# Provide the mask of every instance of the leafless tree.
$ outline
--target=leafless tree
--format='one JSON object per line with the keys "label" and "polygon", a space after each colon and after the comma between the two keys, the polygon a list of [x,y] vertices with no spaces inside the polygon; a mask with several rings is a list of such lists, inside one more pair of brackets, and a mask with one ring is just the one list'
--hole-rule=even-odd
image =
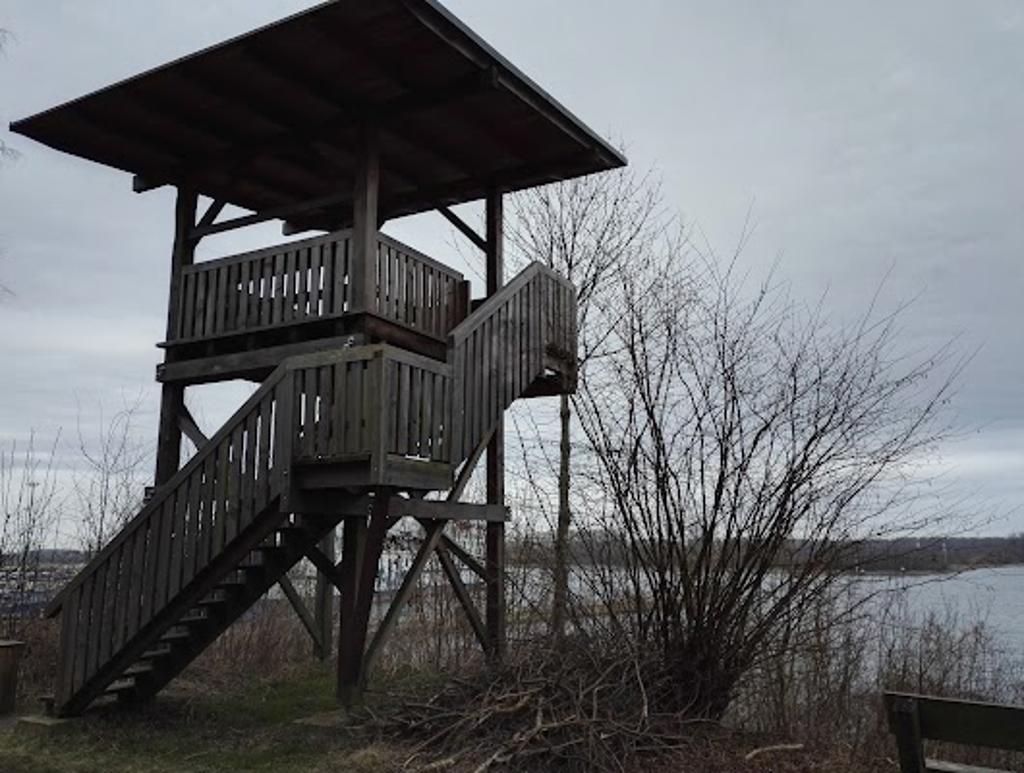
{"label": "leafless tree", "polygon": [[[666,676],[661,708],[718,718],[728,706],[740,677],[770,651],[812,600],[828,593],[847,566],[847,553],[863,538],[917,530],[926,525],[914,507],[913,468],[949,431],[942,417],[960,366],[947,348],[914,358],[900,344],[897,313],[878,317],[872,306],[855,328],[836,327],[822,309],[798,306],[771,278],[749,293],[730,262],[723,268],[712,258],[695,257],[682,273],[692,278],[685,288],[631,267],[616,275],[621,292],[601,367],[585,371],[578,402],[581,423],[593,453],[586,486],[591,498],[585,536],[593,562],[585,571],[591,598],[585,615],[576,620],[578,630],[601,629],[642,652],[657,652]],[[593,615],[594,598],[603,602],[603,612]]]}
{"label": "leafless tree", "polygon": [[[664,234],[666,223],[659,183],[650,175],[623,169],[615,172],[579,178],[525,191],[512,196],[508,240],[513,255],[522,263],[539,260],[568,278],[578,289],[581,370],[600,353],[607,334],[607,325],[591,323],[598,313],[598,300],[617,279],[621,269],[651,252],[651,245]],[[572,441],[572,413],[570,396],[561,396],[559,408],[560,441],[556,471],[551,471],[558,482],[558,501],[553,550],[551,633],[557,641],[564,633],[568,587],[568,545],[572,520],[570,501]],[[535,470],[527,473],[536,481]]]}
{"label": "leafless tree", "polygon": [[93,438],[87,438],[81,425],[81,409],[79,410],[78,449],[83,467],[74,477],[72,484],[73,499],[80,522],[80,539],[83,549],[94,554],[135,514],[141,504],[144,491],[144,471],[148,456],[147,447],[137,439],[135,428],[135,419],[139,406],[139,401],[125,403],[108,419],[104,418],[101,405],[97,435]]}
{"label": "leafless tree", "polygon": [[29,619],[28,607],[33,598],[41,568],[41,551],[54,534],[58,518],[57,485],[55,471],[57,437],[48,452],[41,453],[36,449],[35,435],[31,435],[24,449],[19,449],[17,442],[13,440],[7,450],[0,449],[0,599],[2,603],[4,636],[17,637]]}

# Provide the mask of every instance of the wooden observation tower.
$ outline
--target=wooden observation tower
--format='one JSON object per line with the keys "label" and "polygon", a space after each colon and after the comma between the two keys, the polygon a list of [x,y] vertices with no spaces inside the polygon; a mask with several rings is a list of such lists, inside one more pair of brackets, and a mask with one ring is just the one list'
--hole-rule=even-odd
{"label": "wooden observation tower", "polygon": [[[60,593],[48,609],[62,629],[55,704],[59,715],[77,715],[103,695],[132,701],[153,696],[305,556],[340,593],[338,684],[342,702],[357,701],[371,663],[422,565],[435,553],[488,656],[500,659],[503,647],[504,496],[503,413],[514,400],[573,391],[576,377],[575,291],[567,281],[537,262],[504,283],[502,201],[506,192],[622,166],[623,157],[433,0],[337,0],[13,124],[11,129],[57,149],[131,173],[136,193],[171,185],[177,190],[164,361],[156,370],[162,390],[155,486],[144,507]],[[454,269],[380,233],[392,217],[437,210],[482,251],[486,265],[486,299],[470,301],[468,282]],[[370,625],[374,586],[385,535],[402,518],[418,519],[426,535],[405,582],[376,630]],[[227,422],[207,438],[184,406],[186,388],[233,378],[261,385]],[[196,245],[206,236],[273,220],[284,221],[284,234],[320,233],[259,251],[196,262]],[[447,523],[468,518],[487,522],[486,555],[476,558],[443,533]],[[459,503],[469,475],[486,457],[487,505]],[[478,234],[449,209],[452,204],[484,200],[486,233]],[[460,578],[460,564],[486,583],[486,610],[478,612]],[[182,434],[199,449],[182,465]],[[252,213],[224,220],[222,210],[230,204]],[[333,534],[341,526],[343,553],[335,562]]]}

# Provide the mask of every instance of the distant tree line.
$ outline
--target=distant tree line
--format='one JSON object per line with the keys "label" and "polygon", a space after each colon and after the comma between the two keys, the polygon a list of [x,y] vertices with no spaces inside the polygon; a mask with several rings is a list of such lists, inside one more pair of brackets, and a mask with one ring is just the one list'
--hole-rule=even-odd
{"label": "distant tree line", "polygon": [[[990,566],[1024,564],[1024,533],[1004,537],[916,537],[846,541],[837,552],[843,555],[843,570],[849,572],[943,572]],[[597,562],[609,567],[625,566],[629,561],[621,544],[616,540],[603,537],[599,534],[574,532],[568,540],[569,566],[589,566]],[[514,540],[509,545],[509,561],[519,566],[547,567],[550,563],[551,544],[533,534],[530,539]],[[790,539],[776,556],[773,566],[778,569],[806,565],[811,558],[811,544]]]}

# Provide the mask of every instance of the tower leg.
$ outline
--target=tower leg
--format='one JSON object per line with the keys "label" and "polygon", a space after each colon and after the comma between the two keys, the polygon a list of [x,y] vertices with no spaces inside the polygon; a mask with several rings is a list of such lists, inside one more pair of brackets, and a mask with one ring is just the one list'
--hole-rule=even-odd
{"label": "tower leg", "polygon": [[[179,186],[176,197],[173,249],[170,274],[166,340],[176,339],[180,313],[182,270],[193,263],[197,240],[190,234],[195,222],[198,200],[196,191]],[[162,386],[155,478],[155,486],[162,486],[179,470],[182,436],[179,420],[184,411],[184,385],[167,383]]]}
{"label": "tower leg", "polygon": [[[486,580],[486,621],[488,657],[493,664],[500,663],[504,656],[506,642],[505,563],[505,524],[489,522],[486,527],[486,556],[485,560]],[[488,447],[486,473],[488,504],[504,504],[504,429],[501,425]]]}
{"label": "tower leg", "polygon": [[[488,523],[486,535],[486,623],[489,658],[493,664],[500,663],[504,656],[506,645],[505,556],[505,528],[503,523]],[[504,283],[504,216],[502,191],[490,190],[485,205],[486,235],[486,287],[488,296],[498,292]],[[505,472],[504,419],[502,418],[488,447],[486,459],[486,484],[487,504],[505,505]]]}
{"label": "tower leg", "polygon": [[347,708],[359,705],[363,700],[364,686],[364,654],[379,562],[386,536],[391,524],[388,509],[389,492],[379,490],[375,495],[369,520],[363,517],[345,518],[344,523],[341,575],[342,588],[338,650],[338,672],[337,695],[339,702]]}
{"label": "tower leg", "polygon": [[167,482],[178,470],[180,465],[182,432],[178,421],[184,410],[184,387],[179,384],[163,384],[161,392],[161,404],[159,418],[158,440],[155,477],[155,485],[160,486]]}
{"label": "tower leg", "polygon": [[[318,572],[316,580],[314,606],[314,614],[315,626],[320,638],[314,649],[314,656],[317,660],[326,661],[330,658],[332,652],[333,628],[333,613],[334,587],[331,582],[322,572]],[[320,550],[332,563],[335,558],[335,532],[333,528],[328,535],[324,537],[319,546]]]}

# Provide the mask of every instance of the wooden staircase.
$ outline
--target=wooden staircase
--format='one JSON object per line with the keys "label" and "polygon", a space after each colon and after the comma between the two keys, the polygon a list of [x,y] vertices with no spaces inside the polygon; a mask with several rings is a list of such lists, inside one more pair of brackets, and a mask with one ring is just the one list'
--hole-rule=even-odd
{"label": "wooden staircase", "polygon": [[227,422],[58,595],[47,612],[61,617],[61,638],[55,709],[62,716],[79,714],[98,698],[141,699],[155,695],[271,587],[344,518],[367,518],[376,498],[404,491],[418,495],[451,489],[456,469],[479,452],[505,409],[519,397],[572,392],[576,379],[575,292],[571,284],[536,262],[485,302],[449,334],[446,362],[380,344],[327,351],[286,359]]}

